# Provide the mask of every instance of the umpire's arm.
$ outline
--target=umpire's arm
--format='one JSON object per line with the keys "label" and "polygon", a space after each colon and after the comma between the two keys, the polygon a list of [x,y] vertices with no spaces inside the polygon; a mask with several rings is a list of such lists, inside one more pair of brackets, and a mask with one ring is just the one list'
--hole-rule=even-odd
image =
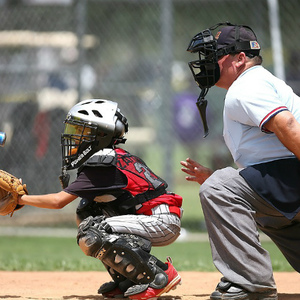
{"label": "umpire's arm", "polygon": [[291,112],[287,111],[282,111],[270,119],[264,126],[268,130],[276,134],[276,135],[283,145],[296,155],[296,156],[300,161],[300,124],[295,118]]}

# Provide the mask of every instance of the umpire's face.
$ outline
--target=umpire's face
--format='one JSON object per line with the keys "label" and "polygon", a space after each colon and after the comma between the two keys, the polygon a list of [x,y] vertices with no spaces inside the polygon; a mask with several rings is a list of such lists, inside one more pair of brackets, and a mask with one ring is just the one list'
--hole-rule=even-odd
{"label": "umpire's face", "polygon": [[215,85],[221,88],[227,89],[228,90],[231,85],[246,68],[246,65],[247,59],[244,52],[242,52],[235,54],[231,54],[225,55],[219,58],[218,62],[220,70],[220,77],[218,81]]}

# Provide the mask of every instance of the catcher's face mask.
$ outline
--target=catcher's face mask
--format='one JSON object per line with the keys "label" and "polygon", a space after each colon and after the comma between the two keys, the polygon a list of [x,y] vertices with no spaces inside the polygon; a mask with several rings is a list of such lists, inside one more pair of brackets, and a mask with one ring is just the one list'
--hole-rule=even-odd
{"label": "catcher's face mask", "polygon": [[61,139],[62,149],[63,164],[67,169],[71,169],[76,168],[89,158],[92,154],[93,145],[97,143],[96,139],[97,135],[97,127],[86,122],[79,121],[74,118],[67,118],[65,122],[65,129]]}

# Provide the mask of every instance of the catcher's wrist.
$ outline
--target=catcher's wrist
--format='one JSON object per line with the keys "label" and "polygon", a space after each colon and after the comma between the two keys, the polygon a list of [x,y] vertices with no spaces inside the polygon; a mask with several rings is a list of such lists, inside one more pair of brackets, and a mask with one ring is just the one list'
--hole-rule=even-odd
{"label": "catcher's wrist", "polygon": [[24,205],[24,204],[22,200],[23,195],[19,195],[18,198],[18,204],[20,205]]}

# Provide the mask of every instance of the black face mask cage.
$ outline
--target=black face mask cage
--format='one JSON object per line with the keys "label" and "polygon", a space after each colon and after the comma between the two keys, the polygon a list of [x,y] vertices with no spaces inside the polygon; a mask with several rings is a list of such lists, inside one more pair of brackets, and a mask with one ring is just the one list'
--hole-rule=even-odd
{"label": "black face mask cage", "polygon": [[[206,114],[207,100],[204,99],[210,87],[214,86],[220,78],[220,71],[218,63],[218,59],[224,55],[238,53],[243,51],[250,58],[259,55],[260,48],[253,48],[249,41],[240,41],[240,29],[243,28],[251,32],[254,36],[256,42],[256,35],[250,27],[245,25],[235,25],[228,22],[224,23],[219,23],[207,29],[206,29],[194,36],[189,45],[187,51],[199,54],[199,59],[188,63],[190,69],[196,82],[201,90],[200,95],[196,103],[198,109],[203,123],[205,133],[204,138],[208,135],[209,130],[207,125]],[[213,32],[215,32],[218,28],[225,26],[235,26],[235,43],[218,49],[217,44],[217,40],[214,36]]]}
{"label": "black face mask cage", "polygon": [[208,89],[213,86],[214,86],[217,81],[219,80],[220,74],[219,66],[217,62],[217,58],[215,57],[209,58],[211,57],[204,57],[199,51],[199,60],[192,61],[188,63],[190,69],[193,75],[194,79],[198,85],[200,89]]}
{"label": "black face mask cage", "polygon": [[[66,131],[62,134],[61,138],[62,156],[63,168],[68,169],[72,169],[77,167],[80,161],[83,161],[83,157],[88,155],[88,153],[91,154],[91,147],[97,143],[97,126],[83,122],[79,122],[75,120],[69,120],[66,122],[66,126],[80,128],[80,130],[75,132]],[[88,130],[89,134],[85,134]],[[77,161],[78,163],[73,163]]]}
{"label": "black face mask cage", "polygon": [[199,56],[199,59],[188,63],[190,69],[196,82],[201,90],[201,92],[197,100],[196,104],[201,117],[204,129],[204,138],[208,135],[209,131],[207,123],[206,114],[207,100],[203,98],[205,97],[210,87],[212,87],[219,79],[220,75],[220,71],[218,63],[217,46],[217,41],[210,30],[215,28],[211,28],[203,31],[197,34],[191,41],[187,49],[188,52],[194,53],[198,52]]}

